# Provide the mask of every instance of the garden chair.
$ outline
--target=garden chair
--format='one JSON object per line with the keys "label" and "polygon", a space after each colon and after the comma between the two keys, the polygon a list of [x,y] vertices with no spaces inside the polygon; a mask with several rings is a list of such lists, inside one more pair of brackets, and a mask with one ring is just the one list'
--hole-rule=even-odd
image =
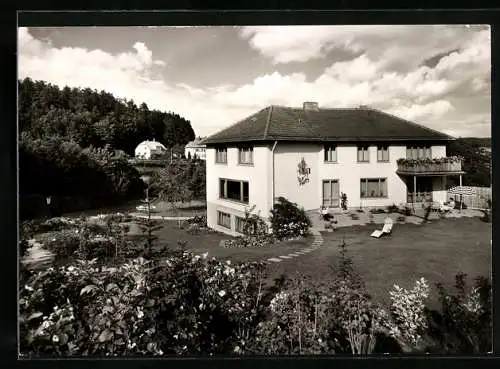
{"label": "garden chair", "polygon": [[392,231],[393,226],[393,222],[392,218],[387,217],[384,222],[384,226],[383,226],[382,230],[375,230],[371,235],[371,237],[378,238],[382,237],[384,235],[390,235]]}

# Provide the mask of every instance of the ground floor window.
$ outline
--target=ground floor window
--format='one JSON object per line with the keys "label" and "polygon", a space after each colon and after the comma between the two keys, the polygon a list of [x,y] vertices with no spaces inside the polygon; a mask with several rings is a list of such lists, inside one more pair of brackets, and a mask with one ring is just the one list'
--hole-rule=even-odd
{"label": "ground floor window", "polygon": [[361,198],[383,198],[388,197],[387,186],[387,178],[362,178],[360,181],[360,194]]}
{"label": "ground floor window", "polygon": [[221,199],[225,199],[237,201],[245,203],[249,203],[249,183],[246,181],[240,181],[225,179],[219,179],[219,196]]}
{"label": "ground floor window", "polygon": [[323,206],[328,207],[339,207],[340,205],[339,180],[323,180]]}
{"label": "ground floor window", "polygon": [[235,217],[236,222],[235,227],[236,225],[236,230],[237,232],[243,234],[244,232],[245,220],[246,219],[238,216]]}
{"label": "ground floor window", "polygon": [[219,211],[218,212],[218,217],[217,224],[226,228],[231,229],[231,218],[230,214]]}

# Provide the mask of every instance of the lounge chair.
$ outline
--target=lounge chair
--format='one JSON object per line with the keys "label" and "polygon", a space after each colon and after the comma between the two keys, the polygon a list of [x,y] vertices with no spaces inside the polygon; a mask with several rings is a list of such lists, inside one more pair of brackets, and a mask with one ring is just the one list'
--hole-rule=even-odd
{"label": "lounge chair", "polygon": [[382,230],[375,230],[371,235],[371,237],[378,238],[382,237],[384,235],[390,235],[392,231],[393,225],[393,220],[390,218],[386,218]]}

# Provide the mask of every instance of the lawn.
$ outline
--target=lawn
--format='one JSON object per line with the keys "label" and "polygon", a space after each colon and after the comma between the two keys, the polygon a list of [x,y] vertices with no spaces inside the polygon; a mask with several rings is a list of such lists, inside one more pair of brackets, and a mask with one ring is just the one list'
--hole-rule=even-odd
{"label": "lawn", "polygon": [[[447,284],[453,283],[455,275],[459,272],[467,273],[470,281],[477,276],[491,276],[491,237],[492,225],[477,218],[462,218],[438,220],[426,225],[404,224],[396,224],[390,237],[376,239],[369,236],[375,227],[370,225],[340,228],[331,233],[323,233],[325,241],[321,248],[311,253],[289,261],[269,265],[270,278],[279,277],[282,273],[292,276],[296,273],[309,276],[314,279],[323,281],[333,275],[339,258],[338,246],[345,237],[349,256],[353,258],[354,266],[364,279],[367,288],[377,302],[389,303],[389,291],[395,283],[406,288],[411,288],[417,278],[425,277],[433,287],[438,281]],[[435,302],[436,294],[431,294],[431,303]]]}
{"label": "lawn", "polygon": [[226,248],[219,245],[221,240],[226,240],[232,237],[218,232],[211,233],[190,234],[184,229],[179,229],[178,221],[164,221],[162,228],[155,233],[158,237],[158,245],[165,244],[174,248],[178,247],[178,241],[187,242],[186,249],[195,253],[200,254],[208,252],[209,257],[214,257],[224,259],[229,259],[233,262],[258,261],[287,254],[309,247],[312,242],[312,238],[310,237],[304,239],[285,241],[272,245],[256,248]]}

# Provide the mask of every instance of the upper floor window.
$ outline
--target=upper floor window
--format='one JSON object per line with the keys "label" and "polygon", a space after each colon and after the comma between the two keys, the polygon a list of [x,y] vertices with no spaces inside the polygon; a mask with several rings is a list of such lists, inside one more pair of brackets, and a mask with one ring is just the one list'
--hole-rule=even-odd
{"label": "upper floor window", "polygon": [[216,151],[216,163],[227,163],[227,148],[217,148]]}
{"label": "upper floor window", "polygon": [[360,162],[369,162],[369,147],[365,145],[363,146],[358,146],[357,151],[357,161]]}
{"label": "upper floor window", "polygon": [[378,146],[377,149],[377,161],[380,162],[388,162],[389,160],[389,147],[387,146]]}
{"label": "upper floor window", "polygon": [[417,159],[432,158],[431,147],[432,146],[427,145],[425,145],[420,146],[407,146],[407,154],[406,152],[407,159]]}
{"label": "upper floor window", "polygon": [[249,203],[249,183],[246,181],[240,181],[225,179],[219,179],[219,198],[224,199],[232,200],[244,203]]}
{"label": "upper floor window", "polygon": [[253,147],[240,147],[239,150],[239,164],[253,164]]}
{"label": "upper floor window", "polygon": [[324,161],[327,162],[337,162],[337,149],[336,145],[325,145],[324,150]]}

